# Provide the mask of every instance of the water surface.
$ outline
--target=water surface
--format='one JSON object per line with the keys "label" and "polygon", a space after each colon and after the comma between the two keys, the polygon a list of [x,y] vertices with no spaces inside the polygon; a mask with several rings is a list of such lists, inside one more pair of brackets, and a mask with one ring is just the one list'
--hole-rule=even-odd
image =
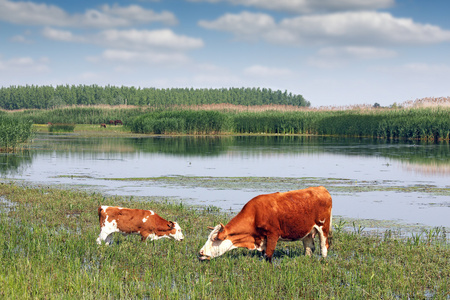
{"label": "water surface", "polygon": [[[84,138],[74,135],[57,135],[39,134],[30,149],[17,155],[0,155],[0,170],[3,180],[16,180],[35,184],[76,186],[99,191],[109,195],[142,196],[154,196],[180,199],[187,204],[198,205],[212,205],[237,212],[250,199],[259,194],[307,187],[307,178],[312,178],[312,185],[325,185],[333,195],[333,214],[357,219],[393,220],[407,224],[418,223],[430,226],[450,226],[450,202],[449,198],[450,180],[450,149],[448,143],[427,143],[376,141],[370,139],[288,136],[186,137],[102,138]],[[161,176],[179,178],[197,176],[203,180],[187,184],[182,180],[161,180]],[[261,178],[260,183],[244,185],[236,177]],[[421,186],[440,189],[443,193],[428,192],[416,189]],[[225,183],[207,184],[209,178],[222,178]],[[159,180],[136,180],[143,179],[160,178]],[[367,192],[361,191],[359,187],[364,187]]]}

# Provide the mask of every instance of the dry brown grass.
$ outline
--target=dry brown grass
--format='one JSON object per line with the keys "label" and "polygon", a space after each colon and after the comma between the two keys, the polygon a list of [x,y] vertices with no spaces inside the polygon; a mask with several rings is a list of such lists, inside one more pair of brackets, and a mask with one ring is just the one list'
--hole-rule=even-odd
{"label": "dry brown grass", "polygon": [[401,104],[403,107],[409,108],[428,107],[450,107],[450,97],[425,97],[427,98],[423,98],[414,100],[410,100],[405,102]]}
{"label": "dry brown grass", "polygon": [[[197,110],[215,110],[227,112],[254,112],[277,111],[289,112],[296,111],[334,111],[357,110],[367,110],[388,109],[387,107],[375,108],[370,104],[360,104],[336,106],[302,107],[287,105],[273,105],[275,104],[250,106],[242,105],[237,105],[226,103],[221,103],[219,104],[187,105],[175,105],[167,108],[173,108]],[[396,108],[409,108],[432,107],[450,107],[450,97],[428,97],[414,100],[409,100],[399,104]],[[98,105],[74,105],[59,107],[60,109],[81,108],[93,108],[108,109],[112,110],[117,109],[140,109],[144,110],[148,109],[153,110],[161,107],[142,106],[126,105],[108,105],[100,104]],[[0,109],[0,111],[9,112],[18,112],[31,109],[9,110]],[[51,108],[47,110],[52,110],[55,108]]]}

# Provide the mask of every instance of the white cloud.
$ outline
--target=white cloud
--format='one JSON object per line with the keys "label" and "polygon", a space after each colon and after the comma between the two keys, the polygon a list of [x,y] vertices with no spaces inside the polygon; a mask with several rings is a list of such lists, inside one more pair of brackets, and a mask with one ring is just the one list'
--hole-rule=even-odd
{"label": "white cloud", "polygon": [[282,68],[272,68],[260,65],[254,65],[244,69],[244,74],[259,77],[273,77],[286,76],[290,76],[294,73],[291,70]]}
{"label": "white cloud", "polygon": [[33,41],[22,35],[16,35],[10,38],[12,39],[10,39],[12,42],[28,44],[32,44],[33,42]]}
{"label": "white cloud", "polygon": [[279,45],[300,45],[304,46],[321,45],[356,45],[360,46],[401,45],[415,45],[437,43],[450,41],[450,31],[444,30],[437,26],[417,23],[410,19],[393,17],[390,13],[366,12],[351,12],[304,16],[283,19],[280,23],[276,24],[270,15],[243,12],[239,14],[227,14],[213,21],[200,21],[199,25],[205,28],[229,32],[240,38],[251,41],[262,40]]}
{"label": "white cloud", "polygon": [[132,5],[127,7],[103,5],[98,9],[92,9],[88,10],[83,14],[75,14],[71,15],[62,9],[55,5],[39,4],[32,2],[24,2],[22,1],[14,2],[7,0],[0,0],[0,20],[15,24],[64,27],[87,28],[109,28],[121,26],[130,26],[138,24],[145,24],[153,22],[161,22],[167,25],[173,25],[178,22],[176,18],[172,13],[165,11],[159,14],[136,5]]}
{"label": "white cloud", "polygon": [[87,40],[83,37],[74,35],[71,31],[55,29],[53,28],[47,27],[42,30],[42,35],[48,39],[67,42],[83,42]]}
{"label": "white cloud", "polygon": [[395,57],[397,54],[395,51],[387,49],[382,48],[370,47],[363,47],[348,46],[344,47],[326,47],[319,50],[317,54],[309,59],[308,62],[310,65],[322,68],[332,68],[339,67],[346,64],[350,61],[357,60],[364,60],[383,59]]}
{"label": "white cloud", "polygon": [[45,57],[39,58],[41,59],[35,60],[30,57],[14,57],[8,60],[2,60],[0,56],[0,69],[1,73],[9,75],[25,74],[30,75],[30,72],[34,74],[48,72],[49,70],[49,59]]}
{"label": "white cloud", "polygon": [[98,36],[98,43],[125,49],[147,49],[151,48],[168,49],[183,51],[195,49],[203,47],[205,43],[200,39],[175,34],[172,30],[166,29],[149,31],[151,30],[138,30],[132,29],[130,30],[108,30],[101,32]]}
{"label": "white cloud", "polygon": [[45,28],[42,32],[43,36],[49,39],[70,42],[83,42],[98,45],[103,47],[143,51],[153,49],[176,51],[186,51],[203,47],[205,43],[200,39],[175,34],[172,30],[168,29],[156,30],[138,30],[134,29],[126,30],[118,30],[114,29],[102,31],[96,34],[89,36],[83,36],[75,35],[69,31],[50,28]]}
{"label": "white cloud", "polygon": [[438,77],[444,80],[447,80],[448,75],[450,72],[450,65],[446,64],[433,64],[418,62],[413,63],[409,63],[401,65],[395,66],[378,66],[371,68],[375,71],[378,71],[396,76],[400,75],[403,76],[416,76],[424,78],[428,76]]}
{"label": "white cloud", "polygon": [[232,32],[237,36],[243,38],[252,40],[262,36],[269,30],[273,30],[276,26],[274,19],[270,16],[266,14],[258,13],[243,12],[240,14],[226,14],[218,19],[214,21],[199,21],[199,26],[209,29]]}
{"label": "white cloud", "polygon": [[331,12],[334,11],[365,10],[371,10],[390,7],[395,4],[395,0],[315,0],[242,0],[189,0],[192,2],[208,2],[212,3],[225,2],[235,5],[240,5],[248,7],[252,7],[276,11],[283,11],[293,13]]}
{"label": "white cloud", "polygon": [[100,57],[90,58],[90,61],[98,62],[105,61],[117,63],[134,64],[148,64],[152,65],[159,64],[169,65],[176,64],[184,64],[189,61],[188,57],[184,53],[168,52],[148,52],[130,51],[124,50],[106,49]]}

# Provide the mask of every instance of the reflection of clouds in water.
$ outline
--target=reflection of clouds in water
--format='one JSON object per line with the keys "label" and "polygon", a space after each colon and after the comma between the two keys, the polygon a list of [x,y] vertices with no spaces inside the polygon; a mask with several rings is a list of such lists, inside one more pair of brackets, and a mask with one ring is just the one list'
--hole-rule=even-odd
{"label": "reflection of clouds in water", "polygon": [[450,164],[438,163],[421,164],[406,162],[402,162],[401,164],[401,168],[406,171],[416,173],[428,175],[434,175],[439,176],[446,175],[450,175]]}

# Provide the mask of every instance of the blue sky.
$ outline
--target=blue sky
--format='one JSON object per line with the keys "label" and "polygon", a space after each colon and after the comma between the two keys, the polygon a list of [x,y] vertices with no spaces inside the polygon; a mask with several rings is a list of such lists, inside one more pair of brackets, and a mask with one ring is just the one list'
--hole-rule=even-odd
{"label": "blue sky", "polygon": [[450,1],[446,0],[182,0],[55,1],[24,1],[0,0],[0,85],[6,87],[13,85],[44,85],[87,84],[166,88],[179,87],[210,88],[233,87],[264,87],[303,95],[314,106],[334,106],[378,103],[386,105],[427,97],[450,97]]}

